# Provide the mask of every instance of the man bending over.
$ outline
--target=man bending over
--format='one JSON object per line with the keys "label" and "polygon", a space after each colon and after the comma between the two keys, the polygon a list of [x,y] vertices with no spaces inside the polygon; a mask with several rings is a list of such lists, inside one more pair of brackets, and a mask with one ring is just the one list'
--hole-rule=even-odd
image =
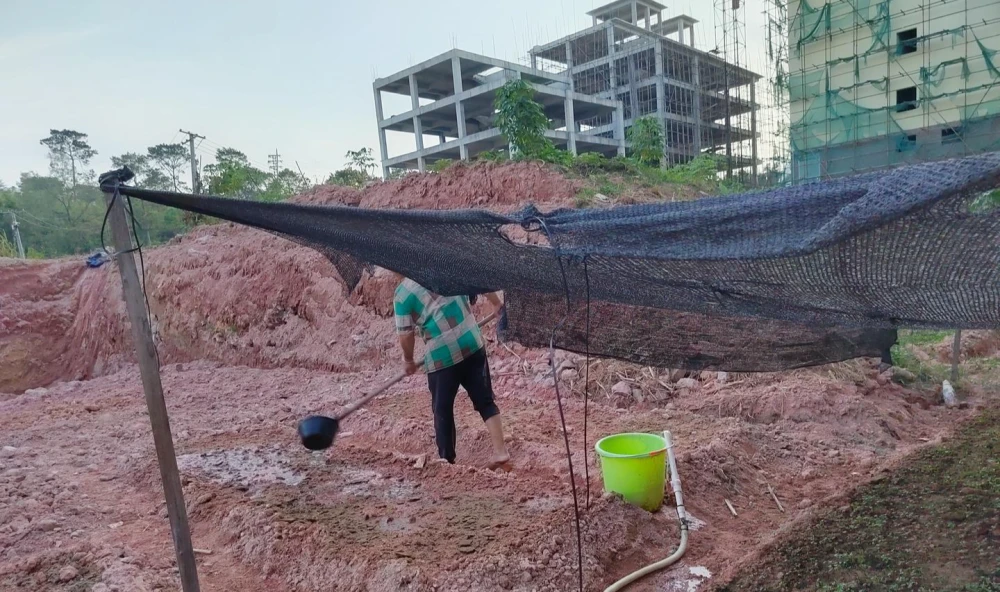
{"label": "man bending over", "polygon": [[[427,373],[434,419],[436,441],[440,458],[454,464],[456,456],[456,428],[454,416],[454,403],[460,386],[466,390],[475,409],[483,419],[490,435],[493,451],[489,465],[490,469],[509,468],[510,457],[506,448],[500,412],[494,400],[484,339],[472,312],[469,298],[465,296],[445,297],[432,292],[410,279],[399,277],[402,281],[395,290],[394,299],[395,322],[407,374],[415,374],[420,368],[414,357],[415,335],[419,335],[425,346],[423,365]],[[497,294],[491,293],[486,296],[498,312],[503,303]]]}

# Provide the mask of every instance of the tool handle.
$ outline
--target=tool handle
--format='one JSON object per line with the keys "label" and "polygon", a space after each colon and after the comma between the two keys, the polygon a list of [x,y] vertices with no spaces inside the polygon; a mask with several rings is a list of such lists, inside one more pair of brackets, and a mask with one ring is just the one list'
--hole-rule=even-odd
{"label": "tool handle", "polygon": [[371,400],[380,395],[407,376],[406,372],[400,372],[382,386],[372,392],[365,395],[360,399],[351,404],[347,407],[339,414],[338,419],[342,420],[350,415],[366,404]]}
{"label": "tool handle", "polygon": [[[338,420],[342,420],[355,412],[373,399],[380,395],[407,376],[406,372],[401,372],[380,387],[372,392],[365,395],[360,399],[349,405],[338,415]],[[483,327],[497,316],[496,312],[490,314],[478,323],[478,327]]]}

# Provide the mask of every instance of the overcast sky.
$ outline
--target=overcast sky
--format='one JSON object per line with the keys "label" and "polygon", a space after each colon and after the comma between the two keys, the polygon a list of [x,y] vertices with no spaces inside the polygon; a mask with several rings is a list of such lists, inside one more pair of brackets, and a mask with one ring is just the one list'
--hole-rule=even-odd
{"label": "overcast sky", "polygon": [[[91,165],[98,172],[110,169],[110,156],[160,143],[182,141],[179,127],[208,137],[198,148],[207,163],[218,146],[240,148],[260,168],[266,168],[268,154],[279,151],[285,165],[294,168],[296,161],[310,178],[322,178],[343,165],[346,150],[367,146],[378,151],[371,83],[376,76],[385,76],[455,47],[522,63],[529,48],[591,25],[586,12],[606,2],[591,0],[508,0],[501,2],[445,0],[354,2],[339,0],[228,0],[0,0],[0,181],[14,185],[22,171],[47,172],[46,149],[38,143],[51,128],[72,129],[89,134],[91,144],[99,153]],[[668,1],[664,19],[684,13],[698,18],[697,45],[704,50],[714,47],[713,8],[710,0]],[[747,7],[747,30],[754,68],[758,64],[762,22],[759,5]],[[394,139],[399,152],[413,149]]]}

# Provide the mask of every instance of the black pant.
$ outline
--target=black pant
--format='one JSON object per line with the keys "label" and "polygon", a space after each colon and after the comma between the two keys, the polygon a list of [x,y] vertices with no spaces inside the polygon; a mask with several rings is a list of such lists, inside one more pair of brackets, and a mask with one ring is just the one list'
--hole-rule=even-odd
{"label": "black pant", "polygon": [[453,464],[456,457],[456,429],[454,415],[454,402],[460,386],[465,388],[476,410],[485,421],[499,414],[499,410],[495,404],[486,352],[484,348],[457,364],[428,374],[428,383],[432,398],[436,440],[440,457]]}

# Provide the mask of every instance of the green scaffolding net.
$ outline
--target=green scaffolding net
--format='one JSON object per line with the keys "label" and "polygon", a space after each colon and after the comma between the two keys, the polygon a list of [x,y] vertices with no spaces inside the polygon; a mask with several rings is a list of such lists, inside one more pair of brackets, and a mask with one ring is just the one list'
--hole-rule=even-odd
{"label": "green scaffolding net", "polygon": [[871,30],[872,38],[871,46],[862,55],[883,49],[887,49],[890,45],[891,21],[890,16],[890,0],[847,0],[828,2],[819,7],[813,7],[808,0],[802,0],[799,4],[799,10],[793,18],[790,32],[796,36],[794,47],[799,51],[807,44],[824,36],[859,26],[866,26]]}
{"label": "green scaffolding net", "polygon": [[[905,53],[898,51],[902,45],[891,43],[892,23],[889,0],[863,0],[829,1],[819,7],[802,0],[791,28],[793,46],[801,52],[803,46],[828,34],[835,35],[852,27],[867,27],[871,32],[871,46],[867,35],[855,39],[857,54],[829,59],[821,66],[798,71],[792,70],[787,75],[789,98],[793,105],[789,131],[791,148],[800,160],[818,158],[818,153],[839,147],[838,159],[857,158],[843,153],[852,144],[878,139],[883,150],[905,153],[917,150],[917,133],[897,122],[898,114],[921,107],[936,125],[949,126],[949,143],[960,143],[969,153],[1000,148],[1000,138],[988,120],[1000,116],[1000,66],[996,50],[989,47],[975,34],[976,24],[932,31],[908,43],[950,39],[953,50],[959,42],[967,44],[966,56],[952,56],[935,64],[919,67],[919,73],[906,74],[892,64]],[[863,66],[878,51],[884,51],[890,69],[908,77],[920,91],[916,99],[901,104],[891,91],[911,84],[891,85],[889,76],[865,79]],[[920,158],[948,157],[947,149],[936,152],[932,143],[919,145]],[[933,116],[943,110],[950,110],[954,115],[938,122]],[[978,133],[974,143],[959,134]],[[962,80],[960,89],[944,82]],[[945,99],[951,102],[934,104]]]}
{"label": "green scaffolding net", "polygon": [[[841,89],[833,89],[812,100],[799,119],[791,123],[790,130],[791,143],[794,151],[812,150],[832,145],[854,142],[886,136],[904,136],[903,129],[893,118],[895,107],[865,108],[841,96]],[[906,149],[906,144],[900,144],[898,148]]]}

